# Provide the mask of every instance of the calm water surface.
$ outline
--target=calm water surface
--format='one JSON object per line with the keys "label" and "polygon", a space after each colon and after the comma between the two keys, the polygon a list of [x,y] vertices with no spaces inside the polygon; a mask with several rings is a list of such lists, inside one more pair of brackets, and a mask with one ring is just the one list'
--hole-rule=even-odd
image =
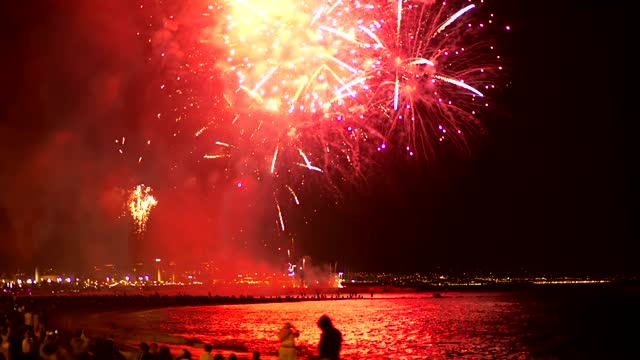
{"label": "calm water surface", "polygon": [[[299,359],[311,358],[315,354],[320,333],[315,321],[323,314],[329,315],[338,329],[343,333],[344,341],[342,355],[346,359],[526,359],[530,354],[525,350],[523,329],[528,317],[523,311],[520,303],[501,293],[445,293],[442,298],[433,298],[431,293],[377,295],[360,299],[312,301],[270,304],[187,307],[148,310],[133,313],[111,314],[90,320],[95,327],[100,322],[118,337],[134,342],[144,340],[173,344],[172,349],[183,347],[182,340],[195,338],[216,345],[216,349],[225,349],[241,353],[259,351],[264,359],[274,358],[277,353],[277,332],[284,322],[292,322],[302,333],[297,343]],[[194,348],[194,353],[199,354],[201,350]]]}

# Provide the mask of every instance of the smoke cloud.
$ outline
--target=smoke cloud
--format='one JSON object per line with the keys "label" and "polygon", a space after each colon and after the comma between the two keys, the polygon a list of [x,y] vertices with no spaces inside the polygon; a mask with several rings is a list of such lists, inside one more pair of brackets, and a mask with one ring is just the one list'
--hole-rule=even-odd
{"label": "smoke cloud", "polygon": [[[59,2],[3,2],[4,14],[14,14],[3,25],[3,32],[12,50],[3,68],[10,71],[0,127],[0,165],[4,171],[0,177],[0,272],[31,271],[35,266],[54,267],[57,271],[82,272],[102,264],[126,266],[134,259],[148,261],[160,257],[195,269],[204,262],[216,262],[223,271],[273,270],[265,245],[275,225],[271,218],[265,221],[263,206],[245,207],[249,200],[267,196],[247,179],[241,188],[228,187],[221,167],[198,164],[189,150],[192,144],[174,136],[174,129],[166,125],[176,120],[162,118],[162,111],[168,107],[157,96],[163,79],[178,71],[183,54],[180,43],[196,36],[182,28],[179,21],[164,14],[153,17],[155,10],[141,11],[138,4],[123,2],[96,3],[83,1]],[[159,204],[152,210],[145,234],[137,234],[126,207],[128,194],[140,182],[153,188]],[[196,16],[183,3],[175,12],[176,18]],[[163,22],[153,34],[144,33],[147,26]]]}

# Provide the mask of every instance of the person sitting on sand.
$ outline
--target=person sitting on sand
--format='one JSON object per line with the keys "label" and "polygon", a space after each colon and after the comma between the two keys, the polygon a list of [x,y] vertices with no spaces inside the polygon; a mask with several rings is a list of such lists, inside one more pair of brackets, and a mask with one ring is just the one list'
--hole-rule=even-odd
{"label": "person sitting on sand", "polygon": [[157,356],[157,360],[174,360],[171,352],[169,347],[165,345],[161,345],[159,348]]}
{"label": "person sitting on sand", "polygon": [[145,342],[141,342],[139,346],[139,350],[140,350],[137,356],[137,360],[151,360],[152,356],[150,352],[150,348],[149,344]]}
{"label": "person sitting on sand", "polygon": [[150,348],[149,351],[151,355],[151,359],[154,360],[158,360],[159,345],[156,343],[154,342],[150,344]]}
{"label": "person sitting on sand", "polygon": [[26,328],[22,342],[22,355],[24,360],[38,360],[39,356],[38,353],[39,349],[38,344],[34,336],[33,332],[31,328]]}
{"label": "person sitting on sand", "polygon": [[70,348],[72,356],[74,360],[85,360],[89,358],[88,345],[89,347],[89,339],[85,335],[83,329],[78,329],[75,333],[73,338],[71,338],[70,343]]}
{"label": "person sitting on sand", "polygon": [[93,355],[93,359],[123,360],[127,360],[124,354],[121,353],[116,347],[115,343],[113,339],[108,338],[103,340],[100,346],[97,346],[95,353]]}

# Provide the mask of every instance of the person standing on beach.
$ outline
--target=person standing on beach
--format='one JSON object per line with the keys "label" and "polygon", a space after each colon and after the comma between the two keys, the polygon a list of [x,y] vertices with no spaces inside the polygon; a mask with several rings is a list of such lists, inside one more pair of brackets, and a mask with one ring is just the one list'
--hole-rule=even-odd
{"label": "person standing on beach", "polygon": [[319,360],[340,360],[340,352],[343,339],[340,331],[334,327],[330,318],[326,315],[322,315],[318,321],[318,326],[322,331],[318,347]]}
{"label": "person standing on beach", "polygon": [[278,337],[280,341],[280,344],[278,352],[279,356],[279,360],[296,360],[295,338],[299,337],[300,332],[288,322],[283,326],[278,333]]}

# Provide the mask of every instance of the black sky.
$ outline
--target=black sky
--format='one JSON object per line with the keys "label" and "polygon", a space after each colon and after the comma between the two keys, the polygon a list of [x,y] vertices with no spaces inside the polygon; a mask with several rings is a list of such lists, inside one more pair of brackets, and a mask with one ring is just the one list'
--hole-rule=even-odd
{"label": "black sky", "polygon": [[[630,150],[633,116],[624,111],[625,35],[620,7],[601,2],[526,2],[501,0],[492,2],[498,17],[513,28],[499,43],[511,73],[507,90],[496,99],[499,111],[484,120],[487,130],[466,158],[454,154],[429,162],[406,161],[388,165],[380,179],[371,179],[367,187],[346,193],[339,205],[324,202],[324,196],[311,201],[314,212],[288,229],[296,238],[297,253],[309,255],[318,262],[333,261],[351,270],[418,271],[437,267],[468,270],[478,268],[497,271],[529,270],[559,273],[602,274],[636,273],[638,245],[631,211],[637,201],[635,158]],[[151,100],[140,84],[154,78],[145,65],[145,52],[130,31],[145,23],[132,14],[134,5],[114,2],[98,10],[93,2],[31,1],[8,1],[1,5],[7,17],[2,24],[4,80],[0,116],[0,272],[44,261],[81,267],[123,256],[128,230],[118,219],[117,205],[124,195],[112,189],[136,184],[141,174],[112,158],[113,140],[122,134],[145,134],[157,140],[162,130],[145,127],[142,120]],[[194,217],[206,217],[207,206],[190,204]],[[215,223],[193,235],[221,232]],[[145,162],[144,172],[158,177],[159,169]],[[131,146],[139,153],[144,147],[144,136]],[[207,248],[198,242],[190,251],[198,253]],[[191,226],[187,219],[178,233]],[[161,143],[155,150],[164,151]]]}

